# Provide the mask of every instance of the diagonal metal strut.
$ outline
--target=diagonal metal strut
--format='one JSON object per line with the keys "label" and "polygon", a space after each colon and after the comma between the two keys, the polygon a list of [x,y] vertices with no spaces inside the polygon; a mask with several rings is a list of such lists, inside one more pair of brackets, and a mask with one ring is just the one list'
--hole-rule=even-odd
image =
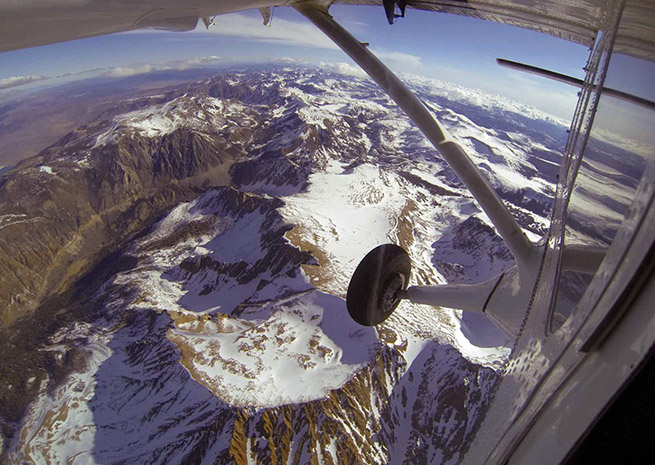
{"label": "diagonal metal strut", "polygon": [[343,50],[348,55],[390,96],[418,127],[439,152],[469,190],[492,222],[515,258],[520,274],[529,275],[541,255],[538,248],[529,241],[512,215],[494,190],[459,144],[451,139],[446,131],[425,106],[402,81],[360,42],[339,24],[328,12],[329,6],[309,1],[293,4],[294,8],[307,18]]}

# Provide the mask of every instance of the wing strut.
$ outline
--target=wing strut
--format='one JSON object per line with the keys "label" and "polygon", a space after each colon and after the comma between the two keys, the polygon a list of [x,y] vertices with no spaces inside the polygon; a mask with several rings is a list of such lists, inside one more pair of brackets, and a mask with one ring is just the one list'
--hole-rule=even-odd
{"label": "wing strut", "polygon": [[519,274],[531,278],[541,256],[541,250],[529,241],[512,215],[494,190],[459,144],[450,138],[446,130],[425,106],[399,78],[359,41],[339,24],[334,19],[328,12],[328,6],[311,2],[303,2],[292,5],[332,40],[362,68],[400,107],[418,127],[439,152],[473,195],[492,222],[515,258],[519,270]]}

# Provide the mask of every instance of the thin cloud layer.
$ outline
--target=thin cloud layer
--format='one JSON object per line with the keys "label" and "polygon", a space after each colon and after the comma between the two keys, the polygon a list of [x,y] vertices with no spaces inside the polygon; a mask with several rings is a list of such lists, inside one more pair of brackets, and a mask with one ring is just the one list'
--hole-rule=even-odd
{"label": "thin cloud layer", "polygon": [[160,66],[153,65],[147,64],[134,64],[129,66],[123,67],[117,67],[109,69],[102,73],[103,76],[116,78],[123,77],[132,76],[142,74],[146,74],[158,70],[163,70],[164,68]]}
{"label": "thin cloud layer", "polygon": [[101,75],[108,77],[112,77],[117,78],[137,75],[160,71],[179,70],[185,70],[200,66],[204,64],[213,63],[221,60],[221,57],[215,56],[206,56],[204,57],[196,57],[182,60],[178,60],[156,64],[136,63],[131,65],[111,68],[105,70]]}
{"label": "thin cloud layer", "polygon": [[300,22],[274,17],[270,27],[263,26],[261,19],[242,14],[236,13],[215,18],[216,25],[209,28],[205,33],[208,33],[251,40],[260,40],[288,45],[292,45],[334,50],[339,48],[313,25],[308,22]]}
{"label": "thin cloud layer", "polygon": [[357,66],[342,62],[338,63],[326,63],[322,62],[318,65],[330,71],[334,72],[338,74],[347,75],[360,78],[366,78],[367,76],[365,72],[361,68]]}
{"label": "thin cloud layer", "polygon": [[411,54],[402,52],[390,51],[379,49],[372,49],[372,52],[379,58],[383,61],[392,64],[414,68],[420,67],[423,65],[421,57],[416,55]]}
{"label": "thin cloud layer", "polygon": [[185,70],[219,61],[223,58],[216,56],[204,56],[153,64],[140,63],[110,68],[98,68],[76,72],[71,72],[53,76],[39,75],[16,76],[0,79],[0,90],[16,87],[39,81],[48,81],[58,79],[80,76],[80,78],[85,75],[90,77],[97,76],[116,78],[145,74],[158,71],[177,70]]}
{"label": "thin cloud layer", "polygon": [[0,90],[23,85],[42,80],[49,79],[43,75],[28,75],[26,76],[14,76],[6,78],[0,79]]}
{"label": "thin cloud layer", "polygon": [[[308,21],[296,21],[274,17],[270,27],[263,26],[261,19],[243,14],[236,13],[216,18],[216,26],[210,28],[205,32],[247,40],[258,40],[266,42],[331,50],[339,50],[338,46],[325,36],[321,31]],[[371,49],[378,57],[389,64],[413,68],[418,68],[422,66],[422,57],[408,53],[378,49]]]}

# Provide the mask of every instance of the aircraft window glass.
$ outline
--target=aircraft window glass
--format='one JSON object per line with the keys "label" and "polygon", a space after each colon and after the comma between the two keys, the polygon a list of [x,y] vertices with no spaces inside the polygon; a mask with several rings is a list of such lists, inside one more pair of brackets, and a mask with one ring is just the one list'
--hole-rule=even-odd
{"label": "aircraft window glass", "polygon": [[[653,157],[652,148],[655,144],[654,110],[634,103],[624,101],[602,94],[600,100],[583,158],[577,175],[573,192],[567,210],[564,244],[564,255],[577,248],[595,249],[601,258],[613,240],[631,204],[648,160]],[[604,87],[618,90],[650,100],[655,100],[655,63],[622,55],[614,54],[610,63]],[[551,330],[556,331],[572,313],[591,282],[600,259],[577,264],[587,266],[586,271],[572,270],[564,257],[551,322]]]}

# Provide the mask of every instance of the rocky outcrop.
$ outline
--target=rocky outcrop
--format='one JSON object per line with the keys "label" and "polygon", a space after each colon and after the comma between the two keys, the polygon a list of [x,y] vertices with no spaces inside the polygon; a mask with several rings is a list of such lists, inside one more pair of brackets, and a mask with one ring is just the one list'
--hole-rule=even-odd
{"label": "rocky outcrop", "polygon": [[432,245],[434,250],[433,263],[436,269],[451,283],[469,283],[482,282],[508,269],[514,262],[513,256],[501,238],[494,229],[476,216],[471,216],[444,233],[440,239]]}
{"label": "rocky outcrop", "polygon": [[[211,294],[228,280],[234,280],[239,285],[245,285],[252,282],[260,283],[256,290],[260,290],[270,283],[271,278],[281,275],[296,276],[301,265],[308,264],[315,264],[315,258],[309,253],[292,246],[284,236],[293,226],[284,222],[277,210],[284,204],[280,199],[256,196],[241,192],[233,188],[226,187],[214,190],[215,196],[199,203],[196,207],[196,212],[206,212],[224,221],[237,222],[250,214],[258,216],[259,230],[252,232],[256,235],[258,244],[251,244],[256,248],[260,248],[263,252],[256,259],[250,260],[246,257],[228,261],[214,258],[215,254],[194,255],[185,259],[166,275],[183,283],[194,281],[196,286],[202,286],[199,295]],[[240,304],[245,305],[249,304],[249,299],[245,298]],[[239,246],[237,237],[233,237],[234,246]],[[269,279],[260,279],[266,275]]]}
{"label": "rocky outcrop", "polygon": [[[61,291],[107,253],[141,230],[178,202],[190,199],[209,186],[229,184],[230,179],[228,171],[234,159],[229,143],[217,136],[203,134],[187,128],[179,128],[160,137],[146,137],[128,128],[111,128],[111,123],[106,121],[76,130],[34,158],[26,160],[0,179],[0,275],[0,318],[5,326],[34,309],[44,297]],[[92,146],[100,138],[104,128],[109,139],[105,145]]]}
{"label": "rocky outcrop", "polygon": [[249,409],[237,410],[229,451],[231,458],[238,464],[254,463],[259,464],[281,463],[299,465],[310,463],[341,464],[382,463],[455,463],[463,444],[469,437],[488,398],[490,386],[494,383],[497,375],[491,370],[465,361],[454,349],[434,343],[424,350],[416,367],[410,369],[398,348],[387,347],[379,352],[372,364],[359,372],[343,387],[330,393],[325,399],[300,405],[290,405],[256,411]]}

